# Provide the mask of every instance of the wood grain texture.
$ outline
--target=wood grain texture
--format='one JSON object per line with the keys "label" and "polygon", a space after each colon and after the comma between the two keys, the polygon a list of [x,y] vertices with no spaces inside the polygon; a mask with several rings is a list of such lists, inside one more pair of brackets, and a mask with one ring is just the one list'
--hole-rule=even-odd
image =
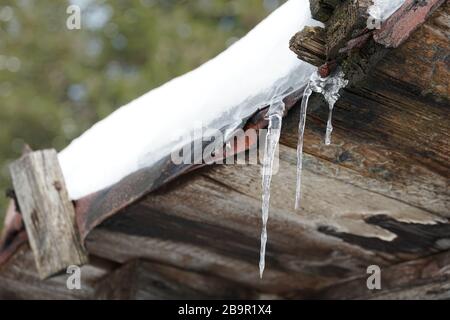
{"label": "wood grain texture", "polygon": [[97,299],[120,300],[162,300],[185,299],[191,300],[204,299],[254,299],[260,297],[258,293],[232,282],[210,275],[193,272],[165,265],[143,260],[135,260],[127,263],[104,278],[97,287],[95,295]]}
{"label": "wood grain texture", "polygon": [[429,17],[425,23],[410,36],[409,40],[402,45],[397,49],[392,51],[377,67],[377,72],[384,74],[386,79],[397,79],[403,83],[407,83],[410,91],[427,99],[421,99],[427,104],[426,100],[435,101],[439,101],[443,105],[448,105],[450,100],[450,83],[449,79],[450,69],[450,3],[447,1]]}
{"label": "wood grain texture", "polygon": [[339,51],[339,49],[343,47],[347,41],[360,34],[363,30],[367,28],[368,9],[373,2],[369,0],[358,0],[354,1],[351,1],[343,1],[337,5],[329,19],[325,23],[325,28],[327,48],[327,55],[329,59],[335,59]]}
{"label": "wood grain texture", "polygon": [[26,153],[22,158],[11,164],[10,170],[16,194],[20,204],[21,212],[26,228],[30,244],[34,254],[36,265],[40,275],[43,279],[55,274],[71,265],[82,265],[87,262],[87,256],[75,224],[75,213],[74,208],[69,198],[55,149]]}
{"label": "wood grain texture", "polygon": [[[304,194],[301,212],[293,211],[298,117],[298,109],[294,108],[285,120],[281,140],[279,170],[272,183],[272,190],[266,275],[262,281],[257,280],[261,193],[259,168],[254,166],[220,166],[205,169],[170,184],[125,210],[90,234],[87,239],[88,248],[95,254],[121,262],[142,257],[196,272],[211,274],[278,297],[289,298],[305,298],[344,279],[365,278],[367,265],[378,264],[384,269],[449,250],[448,246],[450,199],[448,184],[450,173],[448,158],[449,110],[446,93],[429,97],[425,81],[416,81],[412,66],[413,62],[428,71],[443,63],[442,57],[435,53],[434,64],[425,64],[422,57],[413,55],[411,49],[419,45],[408,42],[387,56],[360,87],[344,90],[334,112],[334,129],[332,146],[323,146],[323,140],[328,112],[327,106],[319,102],[313,103],[309,112],[305,137]],[[432,281],[424,287],[406,286],[397,296],[424,295],[429,285],[435,289],[440,284]],[[418,32],[426,32],[442,12],[441,8]],[[441,41],[432,50],[439,53],[445,42]],[[444,26],[440,24],[432,30],[440,35]],[[424,51],[428,44],[422,42],[420,46]],[[435,81],[442,84],[442,78]]]}
{"label": "wood grain texture", "polygon": [[[366,290],[366,267],[375,263],[385,270],[449,250],[448,239],[450,210],[448,144],[450,128],[448,94],[446,83],[448,42],[443,37],[447,32],[446,8],[442,7],[414,34],[412,39],[389,53],[372,71],[371,75],[357,87],[344,90],[334,112],[334,131],[331,146],[324,146],[323,140],[329,108],[319,98],[312,99],[305,136],[304,195],[301,212],[293,211],[298,117],[298,108],[294,108],[285,120],[281,138],[279,171],[272,182],[272,190],[266,275],[261,281],[257,279],[260,221],[260,172],[258,167],[248,166],[206,168],[195,174],[182,178],[125,210],[90,234],[87,239],[88,248],[95,254],[121,262],[142,257],[199,273],[214,275],[267,294],[284,298],[308,298],[321,291],[326,299],[325,289],[347,279],[360,278],[360,290]],[[424,274],[424,278],[417,283],[392,284],[382,297],[397,298],[405,297],[446,298],[446,284]],[[344,290],[353,291],[352,285],[338,293],[344,298]]]}
{"label": "wood grain texture", "polygon": [[366,284],[368,275],[338,284],[319,292],[315,297],[322,299],[406,299],[437,299],[448,300],[450,296],[450,253],[446,252],[421,259],[407,262],[384,269],[381,269],[381,290],[368,290]]}
{"label": "wood grain texture", "polygon": [[[258,280],[257,265],[259,251],[260,205],[260,174],[258,166],[222,166],[202,170],[200,175],[190,176],[184,181],[177,181],[159,192],[130,207],[95,230],[87,237],[88,249],[95,254],[121,263],[141,257],[197,272],[215,275],[268,294],[292,298],[300,298],[311,292],[341,279],[363,274],[368,265],[375,264],[386,266],[421,257],[447,248],[438,246],[450,231],[450,226],[446,221],[426,211],[353,185],[352,180],[357,174],[325,161],[309,156],[305,159],[304,196],[301,212],[294,212],[293,205],[295,182],[295,150],[283,146],[280,151],[280,170],[273,180],[273,186],[266,274],[262,280]],[[369,219],[381,219],[383,212],[404,229],[396,229]],[[348,239],[339,235],[326,232],[324,225],[331,230],[344,230],[358,239]],[[434,232],[435,238],[428,240],[425,236]],[[417,242],[408,242],[409,237],[415,237]],[[435,232],[434,228],[442,228],[442,234]],[[374,238],[380,245],[374,246]]]}
{"label": "wood grain texture", "polygon": [[28,245],[24,244],[8,262],[0,267],[0,300],[17,300],[28,299],[49,300],[62,299],[66,300],[81,299],[94,299],[97,285],[104,277],[116,267],[114,264],[92,257],[90,264],[81,267],[81,290],[69,290],[67,287],[67,281],[69,274],[64,273],[42,281],[35,265],[33,253]]}
{"label": "wood grain texture", "polygon": [[[334,128],[332,145],[326,148],[322,142],[328,115],[328,108],[325,102],[316,98],[311,104],[305,136],[305,151],[309,154],[358,173],[350,182],[355,185],[423,209],[445,218],[450,217],[450,203],[449,180],[450,176],[449,159],[450,120],[448,116],[450,101],[450,88],[448,84],[450,43],[447,38],[450,34],[449,3],[439,8],[411,37],[408,41],[398,48],[389,52],[372,70],[370,75],[357,86],[343,90],[341,98],[336,105],[333,118]],[[285,120],[281,143],[292,148],[297,146],[298,109],[293,108],[294,115]]]}
{"label": "wood grain texture", "polygon": [[319,67],[325,63],[327,58],[325,32],[324,28],[318,27],[305,27],[302,31],[298,32],[290,41],[290,49],[296,54],[299,59],[309,63],[315,66]]}
{"label": "wood grain texture", "polygon": [[[328,108],[317,96],[312,98],[306,127],[303,185],[304,195],[300,211],[294,210],[298,108],[294,108],[285,119],[279,154],[279,169],[272,182],[272,191],[266,273],[261,281],[258,273],[261,191],[260,170],[258,166],[212,166],[171,181],[174,176],[189,171],[162,163],[160,167],[153,168],[78,204],[88,251],[94,255],[121,265],[99,282],[98,298],[164,298],[189,297],[314,298],[366,299],[373,298],[420,298],[449,299],[448,254],[450,247],[449,140],[450,124],[449,113],[448,60],[448,5],[440,7],[400,48],[383,51],[379,58],[387,54],[377,65],[365,61],[371,50],[359,54],[359,59],[351,60],[356,71],[360,67],[366,80],[344,90],[334,112],[334,129],[331,147],[323,144]],[[374,264],[382,268],[382,292],[366,292],[367,267]],[[346,1],[312,1],[327,4],[332,12]],[[252,125],[259,127],[266,123],[260,115]],[[359,51],[359,43],[350,43],[349,52]],[[354,39],[352,33],[344,32],[342,39]],[[367,63],[372,67],[369,76],[365,72]]]}
{"label": "wood grain texture", "polygon": [[[449,145],[444,142],[449,140],[450,124],[447,115],[449,106],[441,102],[434,104],[420,95],[413,94],[407,85],[388,78],[381,74],[362,89],[344,90],[342,97],[336,106],[333,119],[334,127],[332,145],[327,147],[322,144],[328,113],[327,105],[323,103],[312,107],[308,116],[304,150],[309,154],[359,174],[346,179],[352,184],[432,212],[443,217],[450,217],[450,200],[448,182],[450,171],[448,164]],[[284,145],[294,148],[297,144],[297,135],[298,111],[294,110],[293,116],[286,119],[281,141]]]}

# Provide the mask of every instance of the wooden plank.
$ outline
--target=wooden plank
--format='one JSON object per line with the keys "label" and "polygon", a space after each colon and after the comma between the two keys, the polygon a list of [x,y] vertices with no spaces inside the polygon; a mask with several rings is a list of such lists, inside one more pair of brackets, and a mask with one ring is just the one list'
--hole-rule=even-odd
{"label": "wooden plank", "polygon": [[[327,225],[333,229],[348,230],[348,233],[359,236],[357,241],[346,241],[356,244],[373,252],[383,252],[392,254],[399,260],[409,259],[429,254],[447,248],[440,248],[435,242],[446,237],[446,233],[450,231],[450,225],[447,219],[410,205],[402,201],[381,195],[383,184],[360,176],[353,171],[345,169],[338,164],[334,164],[305,154],[304,163],[302,211],[293,212],[292,206],[295,190],[295,167],[296,159],[294,150],[281,146],[280,151],[280,169],[272,181],[271,207],[291,211],[296,220],[304,224],[313,224],[322,232],[344,239],[336,234],[331,234],[324,231],[323,227]],[[216,170],[211,170],[207,174],[226,186],[257,199],[261,196],[260,189],[254,187],[260,180],[259,171],[250,167],[237,170],[231,167],[221,167]],[[372,242],[372,238],[382,245],[375,247]],[[272,219],[276,221],[278,215],[275,210]],[[389,188],[385,187],[384,193],[388,194]],[[434,239],[429,239],[427,235],[433,235]],[[285,228],[285,233],[289,232],[290,228]]]}
{"label": "wooden plank", "polygon": [[[334,241],[310,227],[303,225],[289,213],[274,208],[271,213],[271,222],[269,226],[270,238],[267,255],[267,268],[263,279],[259,279],[258,269],[260,220],[259,213],[260,201],[243,195],[213,181],[199,177],[194,182],[172,191],[165,196],[157,197],[154,203],[137,204],[109,220],[90,234],[86,241],[89,251],[96,255],[122,263],[132,259],[144,258],[196,272],[214,275],[268,294],[297,297],[302,297],[303,292],[332,283],[342,277],[351,275],[361,266],[376,261],[381,264],[387,263],[382,258],[346,244]],[[152,210],[158,200],[164,200],[171,209],[159,211]],[[191,199],[193,189],[198,196],[196,200]]]}
{"label": "wooden plank", "polygon": [[[358,88],[349,88],[342,91],[342,96],[336,105],[333,118],[334,128],[332,146],[324,146],[322,142],[328,115],[328,109],[326,103],[317,99],[311,103],[307,121],[304,151],[316,157],[330,162],[360,174],[347,181],[352,184],[412,205],[446,218],[450,218],[450,195],[448,185],[450,174],[449,160],[450,146],[447,142],[450,138],[450,119],[448,118],[450,95],[447,76],[450,71],[448,61],[450,26],[450,3],[445,3],[401,46],[392,50],[372,71],[368,78],[360,84]],[[293,112],[285,121],[281,141],[284,145],[295,148],[297,144],[298,109],[294,107]]]}
{"label": "wooden plank", "polygon": [[71,265],[82,265],[87,262],[87,255],[81,242],[75,222],[75,213],[74,208],[69,198],[62,173],[58,161],[56,150],[45,150],[25,154],[22,158],[11,164],[10,170],[15,190],[19,203],[38,271],[41,278],[46,278],[59,272]]}
{"label": "wooden plank", "polygon": [[[293,212],[298,116],[297,108],[285,121],[280,150],[281,170],[273,181],[270,216],[267,278],[259,282],[251,276],[257,263],[258,249],[257,236],[252,240],[244,235],[258,235],[260,207],[260,172],[257,166],[223,166],[203,170],[199,176],[191,176],[170,185],[129,208],[94,232],[88,238],[89,246],[96,254],[122,261],[132,258],[144,257],[201,272],[207,271],[268,293],[299,298],[309,291],[324,287],[328,283],[361,274],[372,263],[385,267],[448,249],[444,241],[450,229],[447,218],[449,210],[447,179],[449,168],[445,161],[448,145],[438,143],[448,139],[447,106],[443,103],[433,102],[411,90],[411,86],[377,71],[369,86],[359,89],[347,90],[335,109],[333,145],[326,147],[322,143],[328,108],[311,108],[305,139],[304,198],[302,212]],[[330,258],[330,247],[338,258]],[[433,158],[423,157],[432,152]]]}
{"label": "wooden plank", "polygon": [[[375,69],[377,81],[385,81],[389,79],[394,79],[407,85],[408,91],[413,92],[417,95],[426,98],[432,106],[436,100],[444,105],[450,105],[450,90],[448,78],[450,71],[449,57],[450,47],[450,3],[447,1],[417,30],[412,34],[408,41],[396,49],[383,60]],[[379,76],[381,73],[384,77]]]}
{"label": "wooden plank", "polygon": [[445,252],[433,256],[396,265],[385,269],[381,268],[381,290],[368,290],[366,282],[369,275],[365,274],[352,280],[343,282],[316,293],[315,298],[324,299],[430,299],[450,299],[450,252]]}
{"label": "wooden plank", "polygon": [[62,299],[66,300],[79,299],[94,299],[97,285],[107,274],[117,268],[116,264],[92,256],[89,264],[85,265],[80,268],[80,279],[81,289],[68,289],[67,282],[69,274],[64,273],[45,280],[41,279],[35,265],[33,253],[28,245],[24,244],[8,262],[0,267],[0,300],[17,299],[30,299],[49,300]]}
{"label": "wooden plank", "polygon": [[[221,166],[202,170],[201,175],[191,176],[176,182],[130,207],[95,230],[87,237],[88,249],[97,255],[123,263],[129,259],[144,258],[199,272],[207,272],[256,289],[269,294],[300,298],[307,292],[319,289],[330,283],[362,273],[371,263],[386,266],[446,249],[438,242],[450,232],[450,227],[444,220],[425,211],[352,184],[357,174],[326,161],[306,156],[304,179],[304,199],[301,212],[294,212],[293,205],[295,182],[295,149],[280,147],[280,172],[273,178],[266,275],[261,281],[257,279],[257,264],[259,251],[260,205],[260,169],[256,166]],[[338,230],[354,235],[349,239],[344,233],[332,233],[328,230]]]}
{"label": "wooden plank", "polygon": [[185,270],[165,265],[143,260],[135,260],[127,263],[104,278],[98,286],[95,295],[97,299],[120,300],[154,300],[187,299],[191,300],[196,299],[256,299],[262,297],[259,293],[248,289],[236,283],[210,275]]}

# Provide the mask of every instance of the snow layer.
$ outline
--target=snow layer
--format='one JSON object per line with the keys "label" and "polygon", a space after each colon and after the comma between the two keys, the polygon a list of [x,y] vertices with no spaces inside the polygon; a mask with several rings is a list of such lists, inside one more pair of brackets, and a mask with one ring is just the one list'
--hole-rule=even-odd
{"label": "snow layer", "polygon": [[278,88],[284,96],[304,86],[316,68],[299,60],[290,52],[288,45],[290,37],[305,26],[316,26],[321,24],[311,18],[309,0],[289,0],[240,40],[224,52],[198,68],[155,89],[126,105],[92,127],[58,154],[71,199],[75,200],[114,184],[126,176],[144,167],[150,166],[167,155],[191,141],[191,132],[201,124],[204,128],[220,128],[238,126],[244,119],[271,102],[274,88]]}
{"label": "snow layer", "polygon": [[375,19],[382,22],[389,18],[393,13],[394,13],[404,4],[405,0],[373,0],[374,4],[368,9],[369,14]]}

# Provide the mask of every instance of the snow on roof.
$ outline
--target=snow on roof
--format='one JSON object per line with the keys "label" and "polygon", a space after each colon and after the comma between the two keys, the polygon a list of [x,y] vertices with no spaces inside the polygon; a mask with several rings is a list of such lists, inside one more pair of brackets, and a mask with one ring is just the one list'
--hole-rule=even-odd
{"label": "snow on roof", "polygon": [[386,20],[394,13],[404,4],[405,0],[373,0],[373,5],[369,7],[368,12],[373,18],[378,20],[382,22]]}
{"label": "snow on roof", "polygon": [[218,56],[198,68],[155,89],[122,107],[105,119],[99,122],[74,141],[58,155],[71,199],[76,200],[112,185],[128,175],[140,169],[151,165],[191,141],[190,132],[200,124],[205,127],[223,128],[241,122],[259,109],[268,105],[272,99],[271,93],[276,86],[284,96],[304,86],[315,67],[299,60],[289,49],[289,40],[292,35],[305,26],[316,26],[321,24],[311,18],[309,0],[289,0],[258,25],[243,38]]}

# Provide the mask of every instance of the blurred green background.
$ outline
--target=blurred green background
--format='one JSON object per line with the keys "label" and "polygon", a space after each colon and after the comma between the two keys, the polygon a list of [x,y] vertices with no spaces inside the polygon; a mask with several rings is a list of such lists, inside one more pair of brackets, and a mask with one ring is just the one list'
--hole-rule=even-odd
{"label": "blurred green background", "polygon": [[[7,202],[4,192],[11,184],[7,165],[19,156],[25,142],[34,149],[53,148],[60,150],[94,123],[103,118],[122,105],[161,84],[198,66],[222,51],[247,32],[284,1],[279,0],[89,0],[0,0],[0,225],[1,229]],[[71,3],[81,7],[81,30],[70,30],[66,29],[67,8]]]}

